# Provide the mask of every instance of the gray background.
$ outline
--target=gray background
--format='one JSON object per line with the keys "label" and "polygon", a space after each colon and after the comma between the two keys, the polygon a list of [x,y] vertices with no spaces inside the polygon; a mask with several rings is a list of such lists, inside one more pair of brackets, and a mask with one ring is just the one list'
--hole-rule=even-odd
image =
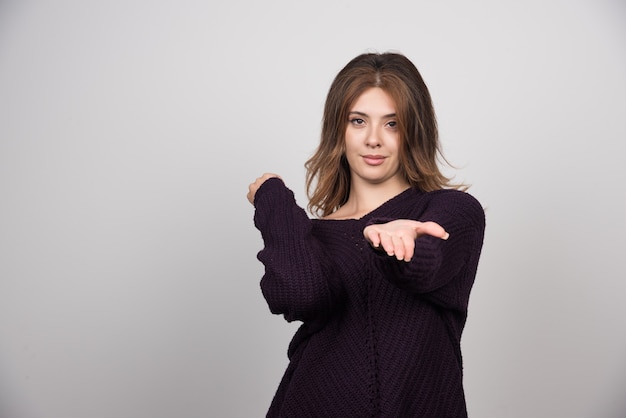
{"label": "gray background", "polygon": [[252,223],[253,208],[245,199],[248,184],[264,171],[279,172],[305,206],[303,164],[317,145],[324,96],[335,74],[352,57],[367,50],[404,52],[419,67],[434,97],[445,153],[457,167],[457,180],[473,184],[470,190],[487,209],[488,230],[463,342],[469,413],[474,417],[626,417],[625,245],[623,148],[626,137],[626,9],[624,1],[345,1],[157,1],[1,0],[0,13],[0,417],[9,418],[263,417],[286,364],[286,347],[296,326],[270,314],[258,288],[263,266],[254,258],[262,243]]}

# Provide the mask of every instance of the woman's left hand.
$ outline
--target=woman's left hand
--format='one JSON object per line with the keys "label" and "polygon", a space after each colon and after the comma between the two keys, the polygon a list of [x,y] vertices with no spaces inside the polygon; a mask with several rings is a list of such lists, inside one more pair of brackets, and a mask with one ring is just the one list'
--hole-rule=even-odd
{"label": "woman's left hand", "polygon": [[254,205],[254,198],[257,191],[264,182],[271,178],[277,178],[282,179],[278,174],[270,173],[264,173],[263,175],[257,178],[254,182],[249,185],[249,190],[247,194],[247,198],[250,203]]}
{"label": "woman's left hand", "polygon": [[376,248],[381,248],[390,256],[394,256],[399,260],[410,261],[414,253],[415,245],[415,240],[419,237],[425,235],[429,235],[446,240],[449,235],[444,228],[434,222],[423,222],[404,219],[400,219],[381,224],[373,224],[366,227],[363,231],[364,236],[371,245]]}

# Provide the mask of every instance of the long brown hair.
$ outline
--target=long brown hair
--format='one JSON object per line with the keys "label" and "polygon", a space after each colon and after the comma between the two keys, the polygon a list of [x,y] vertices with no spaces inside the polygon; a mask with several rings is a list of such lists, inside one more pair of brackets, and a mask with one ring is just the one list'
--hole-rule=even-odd
{"label": "long brown hair", "polygon": [[430,94],[419,72],[412,62],[402,54],[387,52],[385,53],[368,53],[360,55],[351,60],[337,75],[332,83],[327,96],[324,109],[320,144],[312,157],[305,163],[306,173],[306,187],[309,199],[308,207],[311,212],[326,216],[332,213],[348,200],[350,189],[350,170],[344,154],[345,146],[345,135],[349,112],[352,105],[365,90],[374,87],[379,87],[386,91],[393,99],[396,107],[397,123],[401,141],[400,166],[401,173],[410,185],[425,191],[432,191],[447,187],[460,188],[450,184],[450,179],[443,175],[438,166],[439,159],[444,161],[438,137],[437,122]]}

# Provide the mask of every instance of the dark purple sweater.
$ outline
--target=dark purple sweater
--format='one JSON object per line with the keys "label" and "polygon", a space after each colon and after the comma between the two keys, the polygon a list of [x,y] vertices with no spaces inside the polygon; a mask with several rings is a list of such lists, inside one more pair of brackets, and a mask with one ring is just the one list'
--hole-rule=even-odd
{"label": "dark purple sweater", "polygon": [[[310,219],[304,210],[296,204],[293,194],[279,178],[266,180],[256,193],[254,221],[264,240],[264,247],[257,256],[265,267],[261,289],[272,313],[283,314],[287,321],[303,321],[287,350],[290,361],[266,417],[312,418],[317,417],[407,417],[458,418],[467,416],[462,380],[461,335],[466,319],[469,295],[474,281],[483,241],[485,222],[484,211],[476,199],[462,191],[442,190],[427,193],[414,189],[406,190],[358,220],[332,220]],[[438,222],[451,235],[447,241],[425,235],[416,240],[415,254],[410,262],[400,261],[372,248],[362,236],[366,224],[387,222],[395,219],[409,219]]]}

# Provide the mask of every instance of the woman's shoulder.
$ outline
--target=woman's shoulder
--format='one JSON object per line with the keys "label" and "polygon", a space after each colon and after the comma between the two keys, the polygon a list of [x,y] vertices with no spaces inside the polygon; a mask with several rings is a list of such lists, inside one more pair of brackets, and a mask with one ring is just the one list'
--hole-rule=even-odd
{"label": "woman's shoulder", "polygon": [[428,198],[428,205],[430,209],[439,210],[461,214],[484,222],[485,211],[483,207],[477,198],[470,193],[464,190],[454,189],[441,189],[434,191],[425,193],[424,196]]}
{"label": "woman's shoulder", "polygon": [[432,199],[441,200],[451,201],[466,202],[469,204],[479,204],[478,199],[468,192],[469,191],[453,188],[446,188],[424,193],[423,194]]}

